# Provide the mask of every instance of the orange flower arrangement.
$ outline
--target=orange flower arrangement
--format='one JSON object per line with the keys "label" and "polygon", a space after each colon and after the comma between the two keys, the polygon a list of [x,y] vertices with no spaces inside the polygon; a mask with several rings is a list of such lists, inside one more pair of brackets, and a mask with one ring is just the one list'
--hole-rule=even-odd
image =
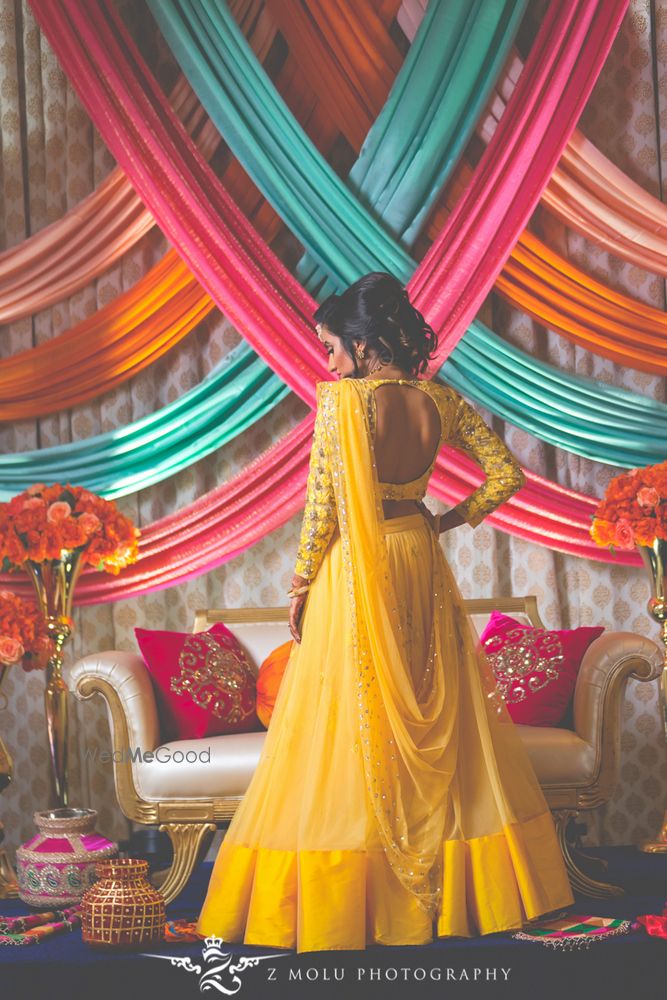
{"label": "orange flower arrangement", "polygon": [[595,512],[590,530],[591,537],[598,545],[609,547],[612,552],[615,547],[621,549],[632,549],[637,545],[651,546],[656,539],[667,539],[667,461],[659,464],[621,474],[611,481]]}
{"label": "orange flower arrangement", "polygon": [[46,631],[43,616],[36,604],[27,602],[7,590],[0,590],[0,667],[11,665],[21,661],[24,670],[41,669],[45,668],[53,649],[53,643]]}
{"label": "orange flower arrangement", "polygon": [[114,502],[106,500],[82,487],[36,484],[5,503],[0,503],[0,555],[3,573],[22,566],[28,559],[37,562],[59,558],[62,549],[78,549],[82,551],[82,563],[115,575],[124,567],[136,561],[138,556],[137,540],[140,534],[129,518],[119,512]]}

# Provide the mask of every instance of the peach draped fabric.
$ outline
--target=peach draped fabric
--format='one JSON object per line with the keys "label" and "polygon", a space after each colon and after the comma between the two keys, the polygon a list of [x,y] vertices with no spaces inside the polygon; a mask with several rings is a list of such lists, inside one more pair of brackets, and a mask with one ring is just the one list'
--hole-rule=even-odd
{"label": "peach draped fabric", "polygon": [[[109,268],[155,225],[153,215],[144,205],[125,173],[116,167],[97,189],[61,218],[21,243],[0,254],[0,324],[7,324],[37,312],[74,293]],[[190,133],[195,137],[204,156],[210,157],[221,140],[185,79],[181,75],[168,100]]]}

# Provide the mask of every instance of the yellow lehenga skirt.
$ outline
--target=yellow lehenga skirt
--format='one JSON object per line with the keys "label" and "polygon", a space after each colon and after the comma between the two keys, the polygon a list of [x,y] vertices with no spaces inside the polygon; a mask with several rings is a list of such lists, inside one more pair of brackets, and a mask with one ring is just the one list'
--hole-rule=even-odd
{"label": "yellow lehenga skirt", "polygon": [[[432,814],[427,801],[411,812],[414,802],[403,802],[400,807],[419,824],[439,816],[438,853],[430,874],[436,885],[437,909],[428,911],[397,875],[378,831],[378,806],[369,790],[368,773],[364,767],[364,702],[358,699],[359,678],[354,656],[345,554],[337,528],[310,589],[301,620],[302,642],[294,645],[282,681],[258,766],[221,845],[196,929],[201,936],[217,935],[226,941],[308,951],[428,943],[436,937],[467,937],[521,927],[529,920],[574,903],[551,815],[532,767],[505,708],[495,703],[474,633],[451,569],[426,517],[417,513],[381,522],[409,669],[409,688],[416,693],[429,691],[430,641],[434,629],[440,654],[447,727],[445,734],[448,773],[442,809]],[[399,751],[391,737],[383,749],[389,765]],[[395,677],[396,705],[406,678]],[[401,718],[392,721],[396,735],[401,733]]]}

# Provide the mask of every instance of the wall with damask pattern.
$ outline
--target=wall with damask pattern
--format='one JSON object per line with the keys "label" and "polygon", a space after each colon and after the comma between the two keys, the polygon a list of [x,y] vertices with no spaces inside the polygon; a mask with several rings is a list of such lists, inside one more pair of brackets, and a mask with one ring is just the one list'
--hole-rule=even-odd
{"label": "wall with damask pattern", "polygon": [[[0,2],[0,198],[0,249],[13,246],[63,214],[96,187],[114,164],[37,28],[26,4]],[[464,525],[441,539],[465,597],[535,593],[548,628],[596,624],[658,637],[645,608],[650,586],[642,571],[569,557],[501,533],[482,523],[475,531]],[[661,180],[667,152],[660,130],[667,125],[667,4],[634,0],[580,124],[585,134],[643,187],[662,198]],[[104,649],[134,649],[134,626],[189,631],[196,608],[282,605],[291,578],[300,525],[300,514],[249,550],[206,575],[173,588],[114,604],[77,609],[70,658]],[[241,338],[216,312],[156,364],[118,388],[71,411],[0,427],[0,449],[11,452],[76,440],[111,429],[162,407],[199,382]],[[593,814],[585,841],[592,843],[635,843],[657,832],[667,798],[667,755],[661,734],[657,684],[630,683],[624,705],[621,777],[613,800]],[[16,670],[5,681],[6,708],[0,711],[0,728],[15,760],[15,782],[0,798],[0,817],[6,826],[6,843],[11,849],[33,833],[32,812],[46,806],[48,763],[42,699],[43,676]],[[296,396],[289,396],[270,414],[228,445],[165,482],[119,501],[119,506],[141,526],[188,503],[230,477],[302,419],[308,410]],[[533,322],[491,292],[480,317],[512,343],[569,372],[583,373],[665,402],[665,381],[597,357]],[[0,351],[7,356],[53,337],[133,285],[165,253],[166,241],[155,228],[107,274],[61,304],[0,331]],[[73,702],[70,752],[72,802],[99,810],[98,830],[114,838],[126,837],[129,827],[116,805],[111,768],[90,757],[109,747],[109,726],[101,701]],[[537,208],[529,228],[586,271],[645,302],[665,309],[664,280],[611,257]],[[527,468],[574,489],[599,496],[617,470],[556,449],[480,410]],[[175,81],[176,69],[143,4],[120,4],[141,47],[165,88]],[[539,21],[540,3],[532,3],[528,15]],[[433,510],[444,510],[435,500],[427,499]]]}

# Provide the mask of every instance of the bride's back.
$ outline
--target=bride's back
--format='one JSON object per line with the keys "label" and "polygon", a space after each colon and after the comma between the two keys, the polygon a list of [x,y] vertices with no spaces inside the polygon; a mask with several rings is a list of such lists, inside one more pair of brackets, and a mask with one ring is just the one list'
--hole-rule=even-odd
{"label": "bride's back", "polygon": [[372,387],[375,394],[376,422],[374,440],[374,449],[378,480],[385,483],[408,483],[420,477],[430,465],[440,442],[441,430],[441,419],[436,401],[420,387],[402,383],[385,382]]}

